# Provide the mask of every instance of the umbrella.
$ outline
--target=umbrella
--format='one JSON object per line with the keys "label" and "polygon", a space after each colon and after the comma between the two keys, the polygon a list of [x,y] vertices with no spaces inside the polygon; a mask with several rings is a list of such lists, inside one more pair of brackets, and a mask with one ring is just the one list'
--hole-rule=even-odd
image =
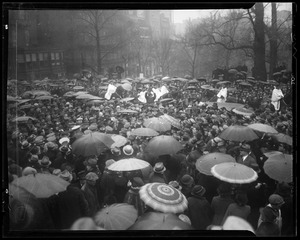
{"label": "umbrella", "polygon": [[132,87],[130,83],[125,83],[121,85],[122,88],[127,91],[131,91],[132,89]]}
{"label": "umbrella", "polygon": [[251,87],[253,85],[245,81],[242,82],[239,82],[239,85],[243,86],[247,86]]}
{"label": "umbrella", "polygon": [[181,129],[181,125],[180,120],[177,119],[167,114],[165,114],[159,117],[162,118],[168,121],[172,126],[177,128],[180,129]]}
{"label": "umbrella", "polygon": [[202,173],[210,176],[212,175],[211,170],[211,168],[217,164],[219,164],[225,162],[236,162],[234,158],[231,155],[222,153],[215,152],[213,153],[209,153],[205,155],[204,155],[197,159],[196,166],[197,170]]}
{"label": "umbrella", "polygon": [[280,84],[276,81],[274,80],[269,80],[267,81],[269,84],[278,85]]}
{"label": "umbrella", "polygon": [[171,129],[171,124],[166,120],[161,118],[153,117],[152,118],[146,119],[145,118],[144,123],[143,125],[148,128],[152,128],[154,130],[158,132],[163,132],[167,131]]}
{"label": "umbrella", "polygon": [[191,79],[193,80],[189,80],[188,83],[188,84],[192,84],[197,83],[198,85],[199,81],[195,79]]}
{"label": "umbrella", "polygon": [[82,86],[76,86],[72,88],[75,90],[81,90],[85,88]]}
{"label": "umbrella", "polygon": [[228,72],[231,73],[238,73],[238,70],[236,69],[229,69]]}
{"label": "umbrella", "polygon": [[34,99],[38,100],[50,100],[54,98],[53,96],[45,95],[41,95],[43,96],[39,96]]}
{"label": "umbrella", "polygon": [[150,137],[159,135],[159,133],[154,130],[150,128],[139,128],[132,130],[130,133],[130,135],[141,136],[145,136]]}
{"label": "umbrella", "polygon": [[204,89],[211,89],[214,88],[210,85],[202,85],[201,88]]}
{"label": "umbrella", "polygon": [[248,79],[255,80],[255,78],[250,76],[248,77],[246,78]]}
{"label": "umbrella", "polygon": [[227,91],[230,92],[236,92],[237,90],[237,89],[233,87],[231,87],[227,88]]}
{"label": "umbrella", "polygon": [[137,221],[127,230],[173,230],[177,229],[184,230],[192,230],[192,226],[187,223],[178,218],[179,217],[172,213],[151,212],[147,212],[137,219]]}
{"label": "umbrella", "polygon": [[137,111],[129,109],[120,109],[122,110],[118,110],[117,113],[139,113]]}
{"label": "umbrella", "polygon": [[111,148],[111,146],[114,142],[110,136],[106,134],[98,132],[91,132],[91,133],[84,135],[83,135],[77,139],[75,141],[72,145],[73,153],[76,155],[80,155],[85,157],[88,156],[95,155],[97,156],[109,148]]}
{"label": "umbrella", "polygon": [[169,80],[171,78],[168,76],[164,77],[163,76],[162,80]]}
{"label": "umbrella", "polygon": [[169,154],[175,154],[179,151],[183,149],[183,147],[181,143],[177,141],[174,137],[166,135],[161,135],[159,136],[153,137],[148,143],[145,150],[150,153],[151,153],[156,156],[164,155]]}
{"label": "umbrella", "polygon": [[219,137],[225,140],[232,141],[241,142],[245,142],[252,141],[259,138],[257,134],[255,133],[253,129],[250,128],[245,126],[233,125],[234,126],[230,126],[224,130],[220,133]]}
{"label": "umbrella", "polygon": [[141,199],[144,203],[152,208],[157,211],[165,213],[181,213],[188,208],[188,203],[186,197],[177,189],[167,184],[161,183],[148,183],[140,188],[139,193]]}
{"label": "umbrella", "polygon": [[88,93],[87,91],[80,91],[76,92],[72,95],[76,96],[85,94],[89,94]]}
{"label": "umbrella", "polygon": [[38,120],[36,118],[28,116],[23,116],[19,117],[17,117],[11,121],[14,122],[27,122],[28,120],[32,120],[33,121]]}
{"label": "umbrella", "polygon": [[250,116],[255,112],[253,111],[248,109],[241,107],[243,108],[236,108],[232,110],[234,113],[245,116]]}
{"label": "umbrella", "polygon": [[75,93],[76,92],[70,91],[68,92],[67,92],[62,96],[67,97],[73,97]]}
{"label": "umbrella", "polygon": [[222,81],[215,83],[218,85],[223,84],[232,83],[229,81]]}
{"label": "umbrella", "polygon": [[212,79],[211,82],[216,83],[220,81],[219,79]]}
{"label": "umbrella", "polygon": [[100,100],[100,98],[98,99],[93,99],[96,97],[90,94],[79,94],[81,95],[77,95],[76,98],[77,99],[88,99],[92,100],[90,99],[96,100]]}
{"label": "umbrella", "polygon": [[143,80],[140,82],[143,84],[152,84],[152,81],[151,81],[147,79]]}
{"label": "umbrella", "polygon": [[253,123],[255,124],[251,124],[247,126],[251,128],[254,130],[256,130],[260,132],[269,133],[278,133],[278,131],[272,127],[266,124],[257,123]]}
{"label": "umbrella", "polygon": [[100,227],[104,228],[106,230],[127,230],[130,226],[134,224],[134,223],[138,217],[138,213],[134,206],[126,203],[119,203],[117,204],[113,204],[104,208],[95,214],[94,219],[95,223]]}
{"label": "umbrella", "polygon": [[115,162],[108,167],[108,170],[119,172],[124,171],[133,171],[143,169],[149,167],[150,164],[146,161],[140,159],[134,158],[130,158],[126,159],[122,159]]}
{"label": "umbrella", "polygon": [[110,137],[111,135],[111,137],[114,142],[111,146],[111,148],[124,146],[128,141],[127,138],[124,137],[120,135],[116,134],[108,134]]}
{"label": "umbrella", "polygon": [[[224,103],[217,103],[219,109],[224,107],[225,108],[229,111],[233,109],[234,108],[241,108],[245,106],[243,104],[233,103],[226,102]],[[213,106],[214,102],[207,102],[205,103],[209,106]]]}
{"label": "umbrella", "polygon": [[185,89],[190,90],[195,90],[198,89],[194,86],[189,86]]}
{"label": "umbrella", "polygon": [[55,175],[49,174],[39,173],[35,173],[37,174],[32,174],[25,176],[20,177],[15,179],[12,183],[13,184],[17,186],[21,187],[25,189],[34,195],[38,198],[47,198],[59,192],[65,191],[67,187],[70,183]]}
{"label": "umbrella", "polygon": [[284,154],[281,152],[276,151],[272,152],[266,153],[265,154],[268,158],[265,162],[263,167],[266,174],[271,178],[279,182],[284,182],[289,183],[293,181],[293,168],[292,155]]}
{"label": "umbrella", "polygon": [[206,79],[204,78],[197,78],[198,81],[202,82],[206,82]]}
{"label": "umbrella", "polygon": [[273,73],[273,76],[277,76],[283,74],[280,72],[277,72]]}
{"label": "umbrella", "polygon": [[130,97],[126,98],[124,98],[119,101],[121,102],[126,102],[134,100],[136,98]]}
{"label": "umbrella", "polygon": [[100,100],[96,99],[94,100],[89,101],[85,104],[90,105],[92,105],[96,103],[102,103],[106,101],[103,99],[98,99]]}
{"label": "umbrella", "polygon": [[221,180],[226,182],[233,183],[242,184],[254,182],[258,177],[257,173],[251,168],[245,165],[234,162],[224,162],[226,163],[221,163],[216,165],[211,168],[211,171],[212,175]]}
{"label": "umbrella", "polygon": [[163,98],[165,99],[161,99],[160,102],[164,102],[171,101],[174,99],[172,98]]}
{"label": "umbrella", "polygon": [[23,105],[19,107],[18,108],[22,110],[25,109],[27,109],[35,106],[30,104],[26,104],[24,105]]}
{"label": "umbrella", "polygon": [[291,136],[281,133],[277,133],[279,134],[272,134],[271,136],[277,140],[278,142],[285,143],[291,146],[293,145],[293,140]]}
{"label": "umbrella", "polygon": [[51,93],[47,91],[38,90],[35,90],[31,91],[32,95],[37,96],[51,95]]}

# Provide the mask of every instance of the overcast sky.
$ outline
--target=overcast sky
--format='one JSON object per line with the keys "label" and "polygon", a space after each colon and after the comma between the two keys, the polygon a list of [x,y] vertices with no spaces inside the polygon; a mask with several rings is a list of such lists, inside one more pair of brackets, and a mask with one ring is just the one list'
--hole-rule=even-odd
{"label": "overcast sky", "polygon": [[[194,10],[174,10],[174,23],[182,23],[184,20],[193,19],[207,17],[209,16],[209,13],[213,10],[198,10],[192,9]],[[279,5],[278,10],[287,10],[292,11],[292,4],[291,2],[287,3],[288,2],[282,3],[278,2]],[[271,3],[268,4],[269,9],[271,9]]]}

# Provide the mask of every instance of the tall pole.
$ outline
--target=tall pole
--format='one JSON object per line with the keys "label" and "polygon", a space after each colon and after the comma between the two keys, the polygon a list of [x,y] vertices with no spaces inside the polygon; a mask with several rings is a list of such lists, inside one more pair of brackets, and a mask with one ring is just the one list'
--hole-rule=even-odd
{"label": "tall pole", "polygon": [[18,36],[18,32],[17,25],[18,27],[17,22],[17,18],[16,21],[16,80],[18,80],[17,73],[17,69],[18,61],[17,54],[18,42],[17,38],[18,40],[17,34]]}

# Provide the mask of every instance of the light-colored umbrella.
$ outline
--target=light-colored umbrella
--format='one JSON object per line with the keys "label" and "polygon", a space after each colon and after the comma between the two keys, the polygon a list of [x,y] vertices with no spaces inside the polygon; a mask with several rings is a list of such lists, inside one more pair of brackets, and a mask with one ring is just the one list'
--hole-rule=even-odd
{"label": "light-colored umbrella", "polygon": [[133,90],[132,89],[132,87],[131,83],[123,83],[121,86],[124,90],[129,91]]}
{"label": "light-colored umbrella", "polygon": [[263,167],[266,174],[271,178],[279,182],[284,182],[289,183],[293,181],[293,162],[292,155],[286,154],[281,153],[283,152],[281,152],[275,151],[263,154],[269,158],[264,162],[264,166]]}
{"label": "light-colored umbrella", "polygon": [[212,175],[221,180],[226,182],[233,183],[242,184],[254,182],[258,177],[257,173],[251,168],[245,165],[234,162],[224,162],[226,163],[221,163],[216,165],[211,168],[211,171]]}
{"label": "light-colored umbrella", "polygon": [[225,140],[239,142],[247,142],[252,141],[259,138],[257,134],[255,133],[253,129],[250,128],[245,126],[233,125],[234,126],[230,126],[222,131],[219,136],[221,138]]}
{"label": "light-colored umbrella", "polygon": [[167,120],[160,118],[156,117],[152,117],[152,118],[145,119],[143,125],[148,128],[152,128],[154,130],[158,132],[162,132],[169,131],[171,129],[171,125]]}
{"label": "light-colored umbrella", "polygon": [[116,134],[107,134],[112,138],[114,142],[111,146],[111,148],[120,147],[124,146],[128,141],[128,139],[123,136]]}
{"label": "light-colored umbrella", "polygon": [[188,203],[186,197],[177,189],[167,184],[161,183],[148,183],[140,188],[139,193],[141,199],[144,203],[152,208],[157,211],[165,213],[183,213],[188,207]]}
{"label": "light-colored umbrella", "polygon": [[74,96],[75,92],[71,91],[67,92],[62,96],[66,97],[70,97]]}
{"label": "light-colored umbrella", "polygon": [[137,111],[129,109],[120,109],[122,110],[118,110],[117,113],[123,113],[130,114],[139,113]]}
{"label": "light-colored umbrella", "polygon": [[[28,116],[19,116],[21,117],[17,117],[11,121],[14,122],[27,122],[28,120],[32,120],[33,121],[38,120],[36,118]],[[31,108],[31,105],[30,106]]]}
{"label": "light-colored umbrella", "polygon": [[12,183],[13,184],[17,186],[19,186],[25,189],[34,195],[38,198],[47,198],[55,194],[66,190],[67,187],[70,183],[55,175],[42,173],[35,173],[37,174],[32,174],[25,176],[20,177],[15,179]]}
{"label": "light-colored umbrella", "polygon": [[225,162],[236,162],[236,161],[231,155],[217,152],[213,152],[215,153],[209,153],[202,156],[198,159],[197,158],[196,166],[197,170],[202,173],[206,175],[212,176],[211,169],[211,168],[217,164],[219,164]]}
{"label": "light-colored umbrella", "polygon": [[132,171],[139,170],[149,167],[150,164],[147,162],[143,160],[135,158],[129,158],[127,159],[122,159],[115,162],[108,167],[108,170],[120,172]]}
{"label": "light-colored umbrella", "polygon": [[140,136],[145,136],[150,137],[159,135],[159,133],[154,130],[150,128],[136,128],[138,129],[133,129],[130,133],[131,135]]}
{"label": "light-colored umbrella", "polygon": [[85,94],[83,95],[90,94],[86,91],[79,91],[77,93],[76,91],[73,95],[75,96],[82,95]]}
{"label": "light-colored umbrella", "polygon": [[54,98],[53,96],[48,96],[50,95],[42,96],[44,95],[40,96],[39,96],[34,99],[39,100],[50,100]]}
{"label": "light-colored umbrella", "polygon": [[177,119],[167,114],[163,114],[165,115],[161,115],[160,118],[162,118],[168,121],[172,126],[177,128],[180,129],[181,129],[181,125],[180,120]]}
{"label": "light-colored umbrella", "polygon": [[273,133],[277,134],[278,132],[277,130],[270,126],[266,124],[258,123],[253,123],[255,124],[251,124],[247,126],[251,128],[254,130],[265,133]]}
{"label": "light-colored umbrella", "polygon": [[181,220],[177,215],[170,213],[153,212],[149,212],[144,214],[140,217],[137,220],[128,230],[191,230],[193,229],[190,224],[187,223]]}
{"label": "light-colored umbrella", "polygon": [[183,147],[181,143],[177,141],[174,137],[166,135],[161,135],[159,136],[153,137],[148,143],[145,150],[150,153],[151,153],[156,156],[165,155],[170,154],[168,155],[174,154],[183,149]]}
{"label": "light-colored umbrella", "polygon": [[81,90],[85,88],[82,86],[76,86],[72,88],[75,90]]}
{"label": "light-colored umbrella", "polygon": [[244,108],[236,108],[232,110],[234,113],[245,116],[251,116],[254,112],[254,111]]}
{"label": "light-colored umbrella", "polygon": [[96,225],[107,230],[126,230],[131,226],[132,226],[138,217],[138,213],[134,206],[126,203],[120,203],[116,204],[113,204],[104,208],[95,214],[94,219]]}
{"label": "light-colored umbrella", "polygon": [[129,98],[124,98],[119,101],[121,102],[126,102],[134,100],[134,98],[132,97],[127,97]]}

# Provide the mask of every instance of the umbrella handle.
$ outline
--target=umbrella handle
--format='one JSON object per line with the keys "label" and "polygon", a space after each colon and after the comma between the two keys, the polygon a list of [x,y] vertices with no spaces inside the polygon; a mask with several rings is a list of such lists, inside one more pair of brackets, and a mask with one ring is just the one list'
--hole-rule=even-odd
{"label": "umbrella handle", "polygon": [[261,140],[264,139],[265,135],[265,133],[264,133],[261,139]]}

